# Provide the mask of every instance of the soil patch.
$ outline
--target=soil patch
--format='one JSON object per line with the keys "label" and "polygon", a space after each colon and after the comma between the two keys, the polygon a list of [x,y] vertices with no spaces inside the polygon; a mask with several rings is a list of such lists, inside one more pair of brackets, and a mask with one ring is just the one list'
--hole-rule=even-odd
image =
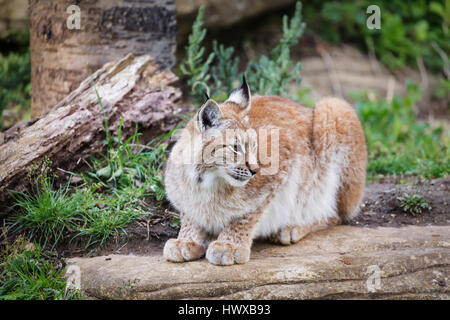
{"label": "soil patch", "polygon": [[[412,181],[406,184],[398,184],[388,181],[384,181],[367,185],[365,194],[360,214],[354,219],[347,224],[351,225],[370,227],[376,227],[380,226],[389,227],[400,227],[408,225],[419,225],[423,226],[432,225],[450,225],[450,212],[449,208],[450,198],[450,177],[444,178],[423,181],[423,180]],[[414,216],[409,213],[405,213],[400,206],[400,202],[397,198],[405,193],[412,194],[419,194],[430,204],[431,210],[425,210],[421,213]]]}

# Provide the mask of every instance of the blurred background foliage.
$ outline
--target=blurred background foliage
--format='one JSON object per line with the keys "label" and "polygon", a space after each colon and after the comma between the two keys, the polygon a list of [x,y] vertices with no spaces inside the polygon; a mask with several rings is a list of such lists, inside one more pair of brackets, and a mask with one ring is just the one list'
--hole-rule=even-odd
{"label": "blurred background foliage", "polygon": [[[177,72],[182,78],[181,84],[187,88],[186,100],[199,107],[205,91],[212,97],[220,101],[225,99],[230,91],[237,86],[245,72],[253,92],[288,96],[309,107],[314,107],[315,100],[310,95],[313,88],[298,86],[301,81],[302,57],[291,53],[304,33],[319,38],[323,42],[334,45],[344,44],[354,46],[370,56],[375,57],[394,74],[400,69],[407,66],[414,69],[423,68],[438,80],[433,97],[445,105],[444,125],[435,125],[419,119],[416,105],[421,93],[420,86],[409,84],[405,96],[386,100],[367,92],[356,92],[349,97],[357,108],[365,130],[369,146],[369,172],[383,174],[409,173],[430,176],[448,176],[448,105],[450,90],[448,55],[450,51],[449,25],[450,21],[450,0],[376,1],[369,0],[353,1],[321,1],[313,0],[291,6],[288,0],[286,9],[270,9],[262,15],[245,19],[249,22],[234,24],[234,29],[222,26],[221,32],[207,26],[208,18],[203,8],[192,10],[195,14],[191,21],[189,38],[181,33],[179,41],[180,60]],[[17,121],[30,119],[30,71],[29,30],[25,28],[0,39],[0,129],[8,128]],[[247,41],[246,26],[267,20],[268,25],[271,16],[282,16],[282,12],[288,13],[271,28],[277,30],[279,38],[273,39],[263,34],[255,38],[267,42],[263,51],[258,44]],[[367,6],[376,4],[381,8],[381,30],[366,28]],[[247,45],[252,46],[253,54],[242,55],[241,49]],[[232,41],[227,41],[227,30],[233,30]],[[243,29],[239,35],[236,27]],[[386,136],[386,128],[392,128]],[[179,20],[180,28],[182,23],[186,20]],[[183,1],[177,0],[178,7]]]}
{"label": "blurred background foliage", "polygon": [[[448,55],[450,51],[450,0],[427,1],[423,0],[403,1],[399,0],[383,1],[362,0],[358,1],[314,1],[303,2],[302,13],[309,32],[313,32],[323,40],[333,44],[347,43],[355,45],[364,51],[374,55],[386,66],[393,71],[404,66],[417,68],[420,63],[440,78],[436,93],[437,98],[447,97],[450,88]],[[0,129],[9,127],[16,122],[30,117],[30,58],[28,46],[29,33],[27,28],[14,33],[8,32],[0,41]],[[272,78],[265,76],[276,68],[283,68],[285,77],[301,69],[297,61],[292,65],[286,65],[287,49],[294,43],[289,43],[303,32],[304,25],[292,25],[290,37],[285,38],[288,42],[282,45],[256,63],[250,63],[247,68],[249,76],[255,78],[250,80],[260,93],[265,93],[264,87],[269,85]],[[238,73],[234,47],[225,47],[216,43],[211,47],[211,52],[207,52],[210,59],[220,57],[219,61],[226,61],[226,66],[220,63],[215,65],[210,73],[205,73],[203,77],[212,77],[216,87],[222,86],[225,91],[229,90]],[[381,8],[382,30],[371,30],[366,27],[367,7],[375,4]],[[198,79],[193,79],[197,83],[195,96],[200,97],[201,86]],[[273,54],[277,49],[280,60],[275,61]],[[276,86],[272,86],[274,94],[285,94],[276,90]],[[184,2],[179,0],[177,6]],[[277,80],[284,81],[286,78]]]}
{"label": "blurred background foliage", "polygon": [[[417,66],[417,59],[423,59],[426,66],[435,72],[441,72],[448,61],[448,57],[444,60],[442,55],[450,52],[450,0],[434,1],[417,0],[407,1],[396,0],[386,1],[367,0],[355,1],[345,1],[317,1],[309,2],[305,9],[305,16],[314,16],[309,26],[318,31],[324,40],[335,43],[345,42],[356,43],[362,48],[375,53],[385,65],[394,70],[405,65]],[[378,5],[381,10],[382,29],[378,30],[363,27],[367,19],[366,8],[371,5]]]}
{"label": "blurred background foliage", "polygon": [[29,31],[27,26],[25,29],[15,33],[9,34],[4,38],[0,40],[0,129],[8,127],[21,120],[29,119],[30,115],[31,74],[31,63],[29,45]]}
{"label": "blurred background foliage", "polygon": [[[378,97],[371,91],[354,92],[350,96],[358,112],[366,137],[369,153],[368,173],[370,180],[377,175],[417,175],[427,178],[448,176],[450,169],[450,134],[443,123],[430,123],[419,119],[417,105],[422,93],[418,84],[408,80],[406,84],[406,93],[402,96],[396,95],[384,98]],[[238,70],[239,58],[233,56],[234,48],[225,46],[213,40],[213,51],[206,55],[207,41],[205,37],[207,30],[203,25],[204,9],[200,8],[186,47],[186,55],[181,64],[181,71],[187,81],[192,101],[197,108],[203,103],[205,91],[211,98],[221,101],[225,100],[231,90],[239,84],[245,73],[250,87],[255,93],[287,96],[309,107],[314,107],[314,101],[308,96],[309,88],[302,87],[298,89],[301,79],[301,63],[293,60],[290,54],[291,47],[297,43],[302,35],[305,27],[302,17],[302,3],[297,2],[295,10],[290,16],[283,16],[282,25],[282,35],[278,43],[270,49],[268,55],[261,54],[248,61],[245,69]],[[358,17],[356,13],[363,12],[360,18],[365,18],[365,6],[359,7],[343,2],[329,2],[321,10],[324,20],[321,25],[330,22],[331,16],[334,22],[348,21],[347,16]],[[340,30],[336,24],[336,29],[328,28],[326,36],[331,36],[334,41],[351,41],[342,37],[337,38],[340,34],[351,35],[350,31]],[[370,44],[378,40],[369,33],[365,38]],[[413,43],[414,39],[409,39],[404,43]],[[351,31],[355,26],[345,25]],[[402,66],[409,60],[402,60]],[[409,38],[404,33],[402,37]],[[392,50],[389,55],[395,55]],[[420,59],[425,56],[415,56]],[[447,78],[444,83],[449,83]],[[359,22],[365,23],[365,19]]]}

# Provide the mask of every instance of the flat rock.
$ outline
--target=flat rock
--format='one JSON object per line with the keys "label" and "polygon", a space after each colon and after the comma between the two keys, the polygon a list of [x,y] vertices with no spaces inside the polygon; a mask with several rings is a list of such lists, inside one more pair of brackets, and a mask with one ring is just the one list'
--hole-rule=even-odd
{"label": "flat rock", "polygon": [[90,258],[73,258],[68,261],[80,268],[81,284],[88,297],[102,299],[247,299],[351,299],[355,298],[384,299],[450,299],[450,226],[411,226],[400,228],[367,228],[348,226],[338,226],[309,235],[295,245],[287,247],[258,242],[253,246],[251,259],[247,264],[222,267],[212,265],[204,259],[192,262],[178,264],[166,262],[160,253],[150,256],[120,255],[101,256]]}

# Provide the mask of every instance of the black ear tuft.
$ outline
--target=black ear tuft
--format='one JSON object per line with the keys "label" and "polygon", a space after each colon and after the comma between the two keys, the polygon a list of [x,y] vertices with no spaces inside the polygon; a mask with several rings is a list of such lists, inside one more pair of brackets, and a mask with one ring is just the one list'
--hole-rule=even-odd
{"label": "black ear tuft", "polygon": [[246,80],[245,74],[243,74],[243,78],[242,82],[241,89],[245,89],[247,93],[248,96],[249,92],[249,87]]}
{"label": "black ear tuft", "polygon": [[236,89],[232,92],[227,100],[228,101],[235,103],[241,106],[241,108],[246,110],[248,112],[251,106],[251,96],[250,89],[246,80],[245,75],[243,75],[242,86]]}
{"label": "black ear tuft", "polygon": [[207,92],[205,90],[204,94],[205,98],[205,101],[208,101],[210,98]]}
{"label": "black ear tuft", "polygon": [[206,130],[213,127],[217,127],[219,123],[219,120],[221,116],[221,112],[216,102],[210,99],[202,106],[202,108],[198,111],[197,116],[198,127],[202,130]]}

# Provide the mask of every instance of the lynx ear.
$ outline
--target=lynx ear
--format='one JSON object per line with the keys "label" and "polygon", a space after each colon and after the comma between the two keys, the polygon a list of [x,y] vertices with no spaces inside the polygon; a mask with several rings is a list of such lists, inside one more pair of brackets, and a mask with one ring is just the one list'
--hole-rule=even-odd
{"label": "lynx ear", "polygon": [[210,128],[217,127],[219,124],[219,120],[222,115],[218,105],[214,100],[209,99],[205,103],[200,109],[197,113],[197,127],[201,132]]}
{"label": "lynx ear", "polygon": [[242,107],[241,108],[247,112],[250,110],[251,104],[251,96],[250,89],[247,83],[244,74],[243,79],[243,81],[241,87],[236,89],[232,92],[227,100],[227,101],[232,102],[237,104]]}

